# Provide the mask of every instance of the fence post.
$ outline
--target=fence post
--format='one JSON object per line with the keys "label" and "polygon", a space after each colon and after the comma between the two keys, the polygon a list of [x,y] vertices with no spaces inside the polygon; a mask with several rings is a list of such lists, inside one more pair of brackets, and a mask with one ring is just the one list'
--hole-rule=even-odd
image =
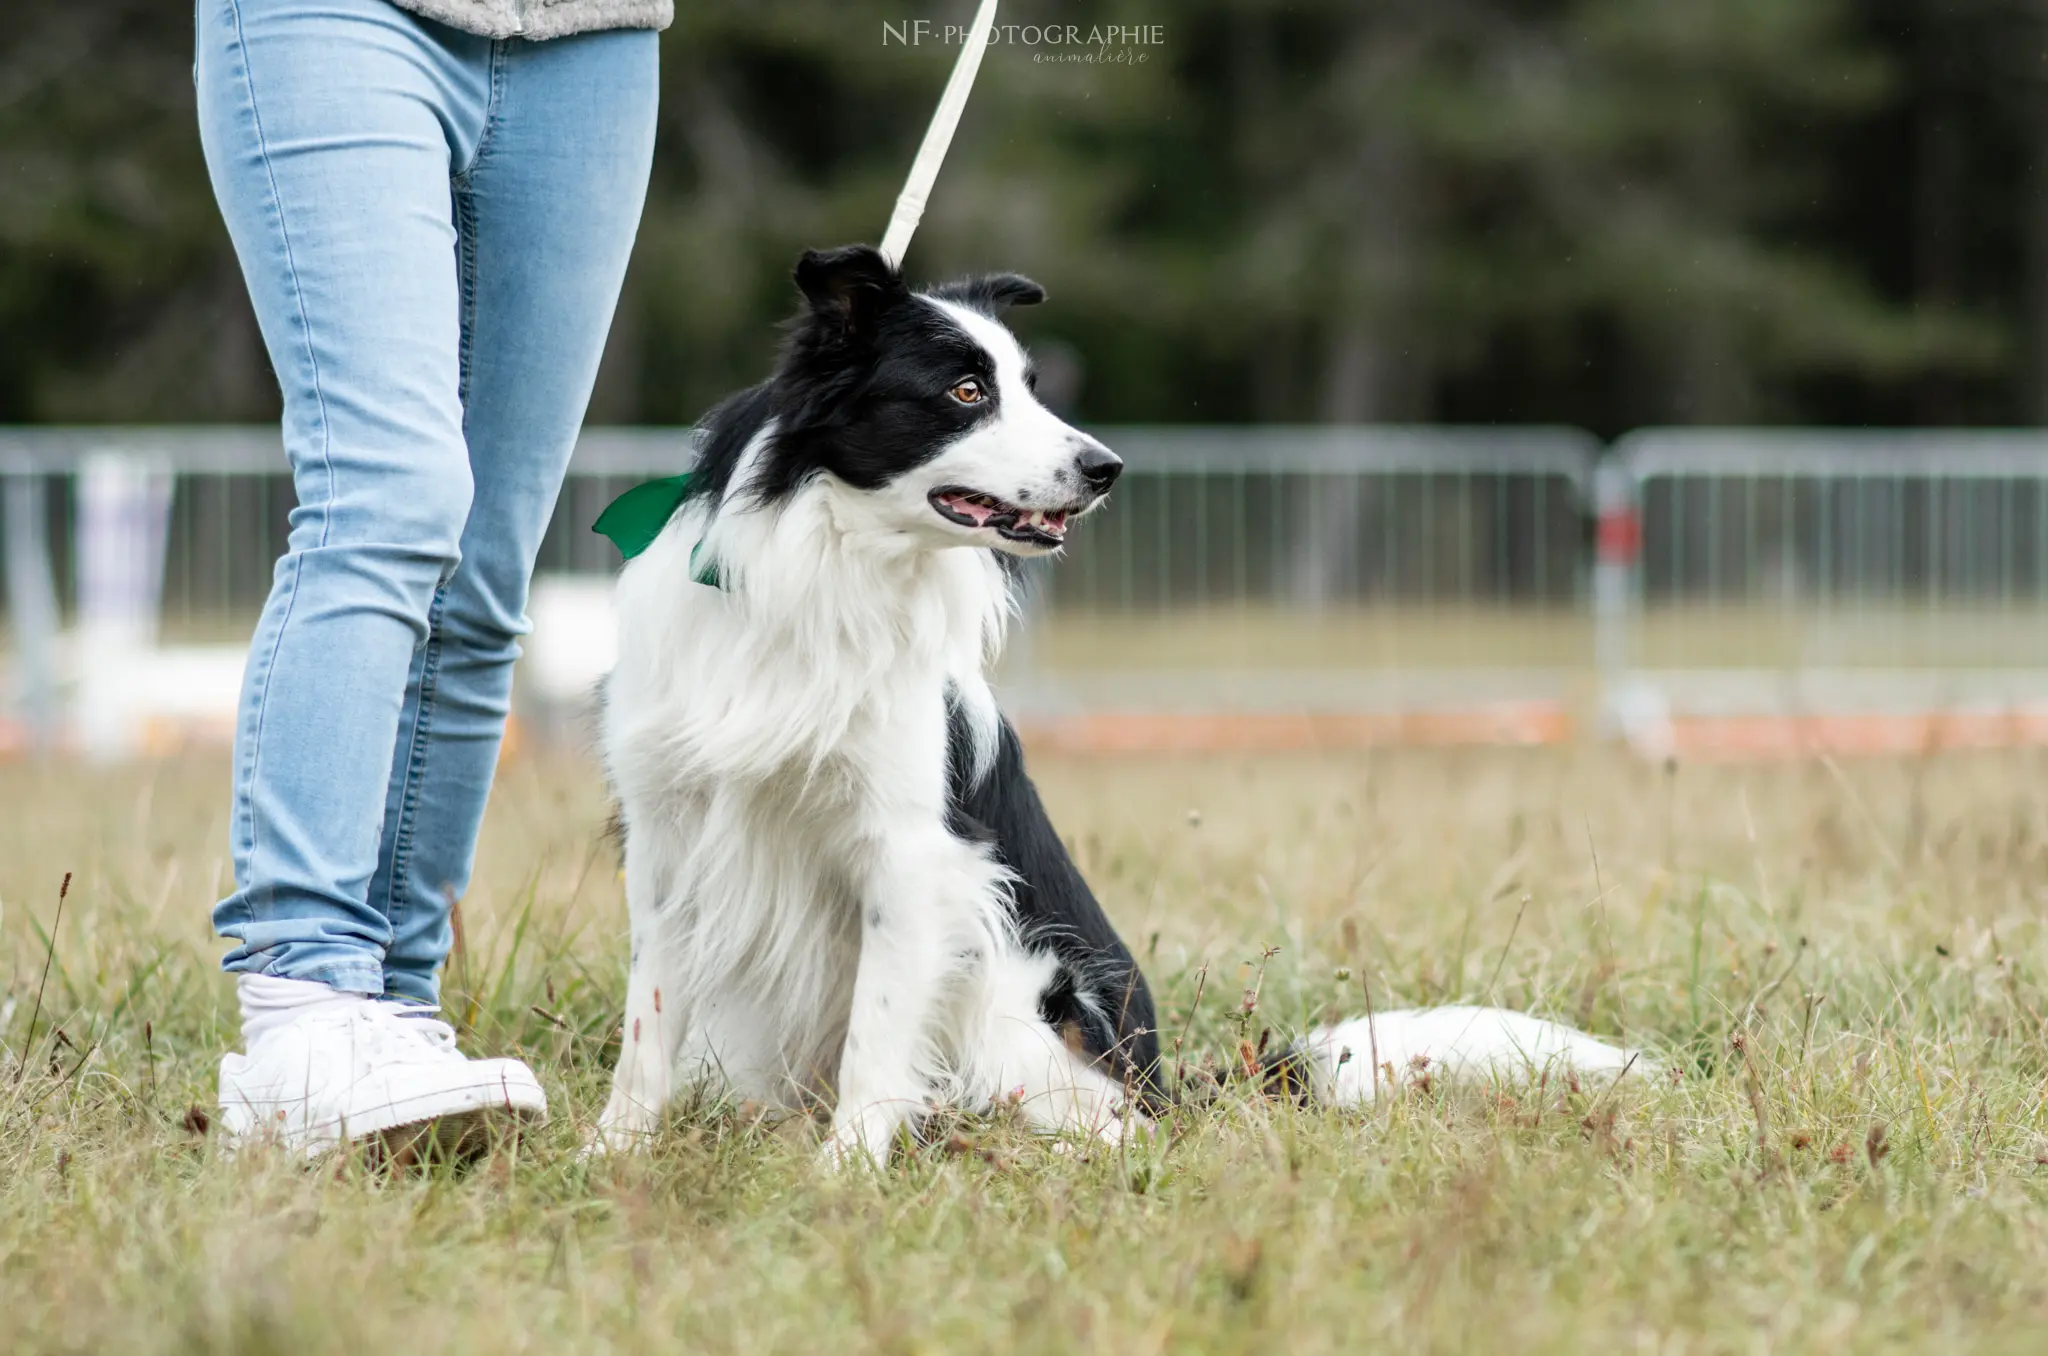
{"label": "fence post", "polygon": [[1598,729],[1608,737],[1627,734],[1628,721],[1623,709],[1632,657],[1634,624],[1642,541],[1642,525],[1638,482],[1625,455],[1614,451],[1600,461],[1594,474],[1595,542],[1592,586],[1595,670],[1599,686]]}
{"label": "fence post", "polygon": [[104,760],[131,756],[140,751],[143,735],[137,684],[146,680],[144,660],[155,645],[171,505],[172,473],[150,458],[114,451],[95,451],[85,456],[79,467],[77,515],[78,663],[76,727],[80,746],[88,756]]}
{"label": "fence post", "polygon": [[59,619],[47,526],[46,479],[33,467],[19,464],[4,473],[5,562],[8,610],[15,651],[16,702],[29,744],[39,751],[50,749],[55,740],[57,722],[55,652]]}

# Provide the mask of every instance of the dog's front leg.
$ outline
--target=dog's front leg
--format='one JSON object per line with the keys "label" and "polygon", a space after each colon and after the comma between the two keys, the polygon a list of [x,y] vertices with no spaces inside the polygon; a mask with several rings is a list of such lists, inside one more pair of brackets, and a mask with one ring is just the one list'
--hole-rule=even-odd
{"label": "dog's front leg", "polygon": [[846,1034],[840,1064],[832,1135],[825,1154],[834,1165],[860,1160],[885,1161],[894,1138],[910,1119],[929,1107],[936,1014],[947,977],[947,908],[958,908],[965,846],[948,836],[883,853],[861,891],[861,943]]}
{"label": "dog's front leg", "polygon": [[611,1093],[587,1147],[597,1152],[638,1147],[654,1130],[673,1091],[675,1058],[683,1033],[683,1022],[675,994],[664,994],[669,966],[665,963],[656,862],[628,840],[626,870],[631,942],[626,1009]]}
{"label": "dog's front leg", "polygon": [[676,1018],[665,1009],[660,979],[644,945],[636,938],[629,978],[625,1017],[621,1033],[621,1046],[609,1099],[599,1118],[591,1147],[601,1151],[637,1147],[654,1129],[672,1092]]}

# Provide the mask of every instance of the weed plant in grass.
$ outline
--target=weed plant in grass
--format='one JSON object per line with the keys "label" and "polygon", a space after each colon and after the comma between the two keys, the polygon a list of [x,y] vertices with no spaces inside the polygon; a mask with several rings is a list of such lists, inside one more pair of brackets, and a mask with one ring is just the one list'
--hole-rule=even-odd
{"label": "weed plant in grass", "polygon": [[[584,764],[530,756],[505,767],[445,988],[472,1051],[517,1051],[535,1063],[557,1108],[551,1124],[466,1171],[224,1157],[206,1127],[215,1068],[234,1018],[207,911],[226,883],[225,765],[197,757],[111,772],[17,762],[0,769],[0,1342],[7,1352],[1273,1351],[2039,1351],[2048,1324],[2048,1034],[2043,892],[2048,879],[2048,766],[2035,754],[1665,770],[1594,749],[1193,760],[1043,761],[1038,771],[1056,820],[1153,978],[1172,1056],[1194,1094],[1148,1139],[1117,1149],[1050,1146],[1002,1119],[950,1121],[885,1175],[833,1178],[816,1166],[814,1128],[711,1105],[682,1110],[646,1156],[589,1161],[577,1149],[602,1099],[623,981],[623,912],[600,784]],[[1454,1000],[1529,1008],[1650,1049],[1659,1061],[1611,1087],[1414,1087],[1366,1116],[1299,1108],[1209,1078],[1270,1029],[1275,1040],[1328,1014]]]}

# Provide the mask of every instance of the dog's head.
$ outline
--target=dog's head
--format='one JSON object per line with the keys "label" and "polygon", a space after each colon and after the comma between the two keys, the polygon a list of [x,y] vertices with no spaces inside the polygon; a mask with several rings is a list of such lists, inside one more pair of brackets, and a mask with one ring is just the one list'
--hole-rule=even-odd
{"label": "dog's head", "polygon": [[881,522],[938,546],[985,546],[1022,556],[1046,554],[1062,546],[1069,522],[1103,500],[1123,466],[1103,444],[1060,420],[1036,398],[1032,361],[999,317],[1008,307],[1040,303],[1045,293],[1036,283],[1010,273],[984,276],[916,294],[873,247],[852,246],[802,256],[794,275],[805,300],[766,395],[776,426],[775,447],[757,473],[756,489],[771,499],[823,472],[866,494],[866,509]]}

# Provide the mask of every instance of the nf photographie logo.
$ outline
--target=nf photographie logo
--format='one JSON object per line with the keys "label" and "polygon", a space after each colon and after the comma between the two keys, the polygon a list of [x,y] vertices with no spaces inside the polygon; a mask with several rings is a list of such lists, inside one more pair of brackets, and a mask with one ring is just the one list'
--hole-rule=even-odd
{"label": "nf photographie logo", "polygon": [[[1164,24],[1110,25],[995,24],[990,27],[986,47],[1006,46],[1029,49],[1034,62],[1085,64],[1141,64],[1150,59],[1146,49],[1164,44],[1166,31]],[[940,24],[922,18],[883,22],[883,46],[963,45],[971,33],[968,25]]]}

